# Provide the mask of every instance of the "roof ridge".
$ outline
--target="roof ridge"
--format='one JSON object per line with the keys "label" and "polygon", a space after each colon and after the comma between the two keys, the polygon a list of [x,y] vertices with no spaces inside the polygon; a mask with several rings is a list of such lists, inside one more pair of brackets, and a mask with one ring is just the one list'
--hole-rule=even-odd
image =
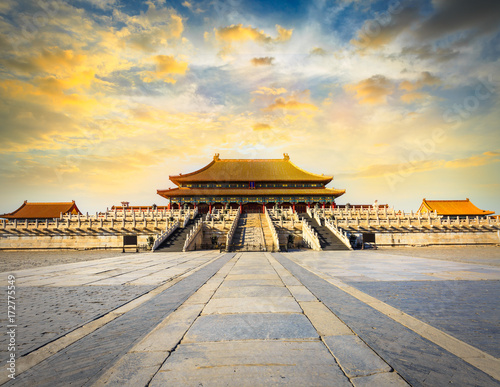
{"label": "roof ridge", "polygon": [[73,202],[28,202],[25,204],[32,205],[42,205],[59,204],[73,204]]}

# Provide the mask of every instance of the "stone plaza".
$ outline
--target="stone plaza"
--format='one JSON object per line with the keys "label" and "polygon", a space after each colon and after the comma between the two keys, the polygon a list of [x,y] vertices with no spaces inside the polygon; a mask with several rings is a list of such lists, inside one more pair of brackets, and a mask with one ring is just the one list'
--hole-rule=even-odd
{"label": "stone plaza", "polygon": [[[7,385],[60,386],[148,386],[182,385],[191,386],[262,386],[266,385],[343,386],[439,386],[451,384],[462,386],[500,386],[500,317],[498,296],[500,288],[499,247],[490,247],[486,256],[474,259],[474,247],[462,247],[461,259],[452,259],[455,253],[443,250],[424,258],[421,249],[362,251],[301,251],[286,253],[252,252],[221,253],[212,251],[140,253],[26,269],[2,273],[2,284],[6,289],[8,274],[15,276],[16,289],[16,379],[9,379],[4,365],[1,382]],[[2,363],[6,365],[8,336],[3,333],[0,344]],[[6,311],[2,315],[2,327],[5,323]]]}

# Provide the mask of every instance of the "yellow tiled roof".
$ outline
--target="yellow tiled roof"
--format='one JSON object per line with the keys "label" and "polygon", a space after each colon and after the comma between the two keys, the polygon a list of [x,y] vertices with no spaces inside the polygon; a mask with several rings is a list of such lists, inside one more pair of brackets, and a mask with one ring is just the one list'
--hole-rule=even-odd
{"label": "yellow tiled roof", "polygon": [[494,214],[494,211],[490,211],[482,210],[477,207],[468,199],[462,200],[428,200],[424,199],[420,207],[419,211],[424,212],[428,211],[431,212],[436,211],[438,215],[449,216],[481,216]]}
{"label": "yellow tiled roof", "polygon": [[329,183],[334,177],[315,174],[303,170],[293,164],[286,154],[284,159],[219,159],[217,154],[213,161],[206,166],[194,172],[183,175],[169,176],[170,180],[176,184],[191,182],[210,182],[252,181],[256,182],[267,181],[299,181]]}
{"label": "yellow tiled roof", "polygon": [[217,188],[213,189],[207,188],[174,188],[176,189],[162,190],[158,190],[157,193],[162,196],[167,198],[171,197],[188,196],[306,196],[310,195],[319,196],[331,196],[338,197],[345,193],[345,190],[332,189],[326,188],[271,188],[257,189],[235,188]]}
{"label": "yellow tiled roof", "polygon": [[74,201],[70,202],[59,202],[37,203],[29,203],[25,201],[20,208],[13,212],[12,213],[0,215],[0,218],[15,219],[42,219],[59,218],[61,212],[64,214],[69,213],[76,214],[80,213]]}

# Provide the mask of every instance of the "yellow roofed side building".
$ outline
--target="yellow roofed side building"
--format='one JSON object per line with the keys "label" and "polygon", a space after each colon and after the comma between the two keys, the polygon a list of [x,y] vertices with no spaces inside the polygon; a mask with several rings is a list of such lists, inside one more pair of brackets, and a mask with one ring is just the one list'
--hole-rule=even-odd
{"label": "yellow roofed side building", "polygon": [[464,200],[428,200],[424,198],[418,212],[422,213],[435,212],[439,215],[444,216],[457,216],[461,217],[470,216],[486,216],[494,214],[494,211],[481,210],[472,203],[468,198]]}

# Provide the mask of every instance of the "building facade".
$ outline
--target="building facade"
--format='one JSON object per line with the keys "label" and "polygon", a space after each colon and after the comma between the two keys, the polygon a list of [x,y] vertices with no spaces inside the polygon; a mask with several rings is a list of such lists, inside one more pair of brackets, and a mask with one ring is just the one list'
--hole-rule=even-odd
{"label": "building facade", "polygon": [[305,212],[307,207],[318,205],[322,207],[335,205],[335,199],[345,193],[345,190],[327,188],[326,185],[332,181],[333,177],[311,173],[301,169],[291,162],[288,155],[284,154],[284,159],[221,159],[217,153],[212,162],[200,169],[192,173],[169,176],[169,178],[177,187],[172,189],[162,190],[156,190],[158,194],[165,198],[169,199],[171,208],[196,207],[203,213],[210,212],[214,208],[241,208],[242,212],[263,212],[264,207],[294,208],[298,212]]}

